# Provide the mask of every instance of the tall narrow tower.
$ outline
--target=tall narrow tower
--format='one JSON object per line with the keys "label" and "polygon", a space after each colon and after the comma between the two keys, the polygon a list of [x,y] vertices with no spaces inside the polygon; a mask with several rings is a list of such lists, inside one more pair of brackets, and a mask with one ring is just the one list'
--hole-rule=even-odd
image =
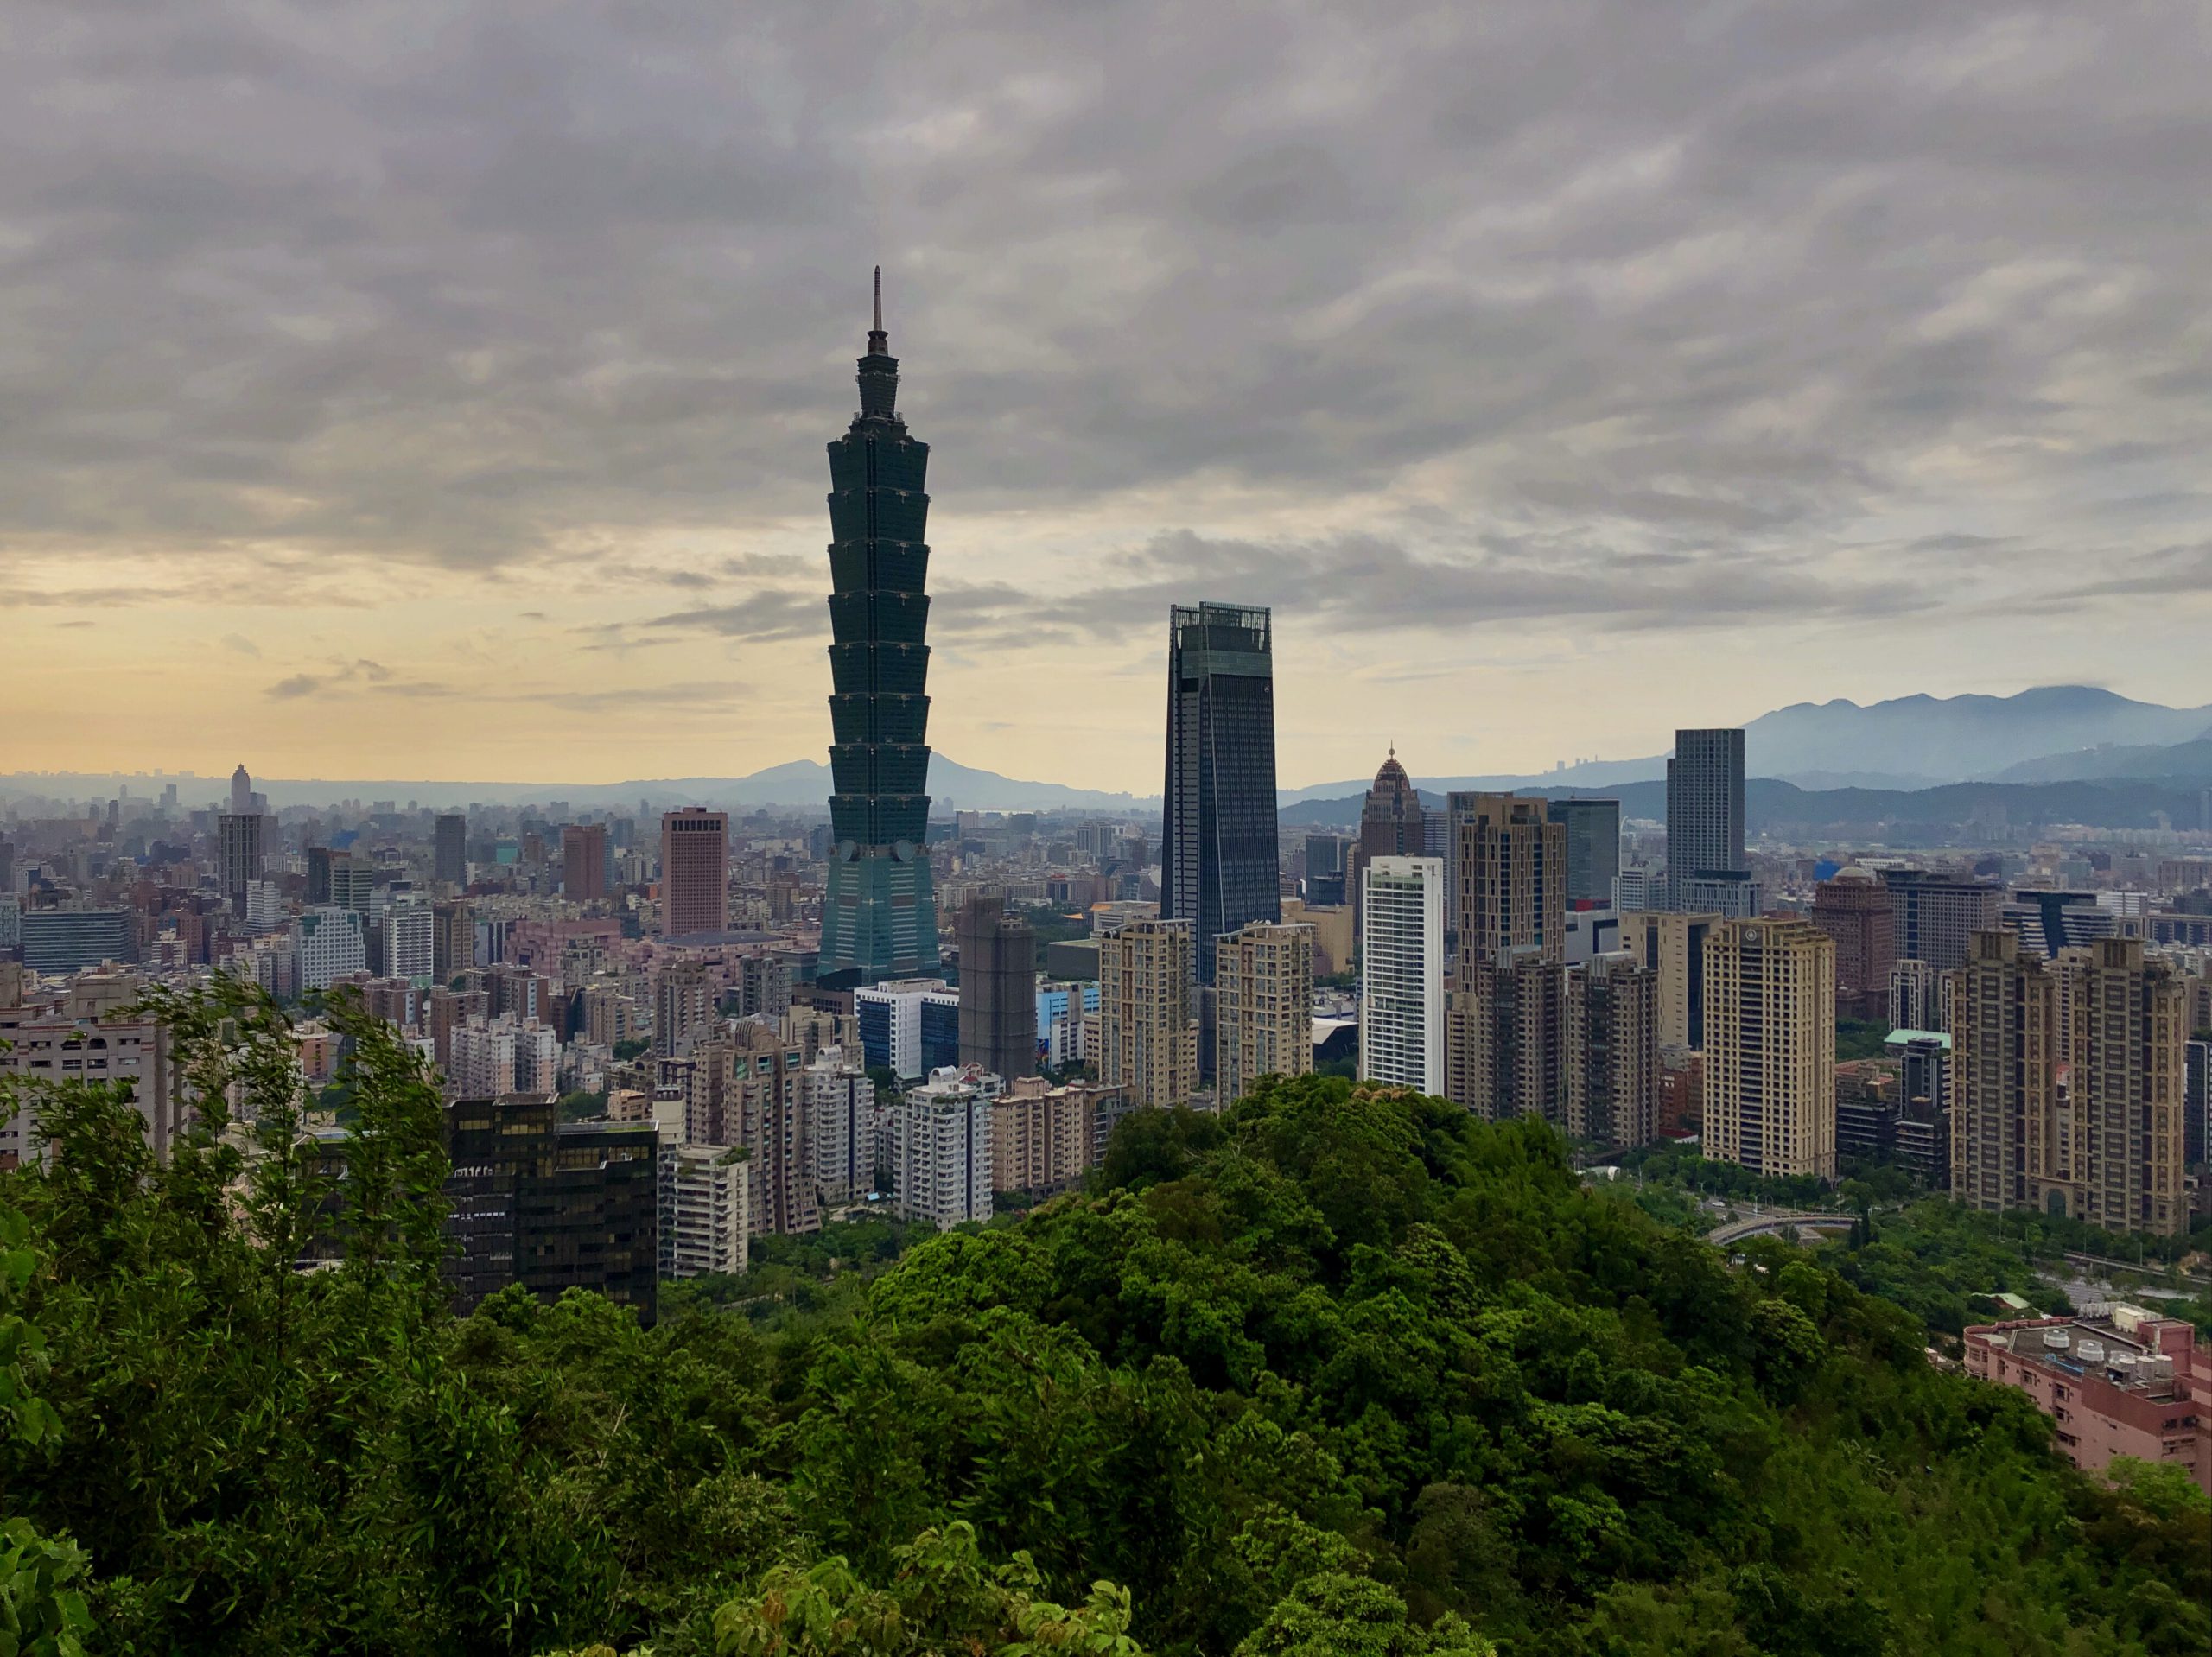
{"label": "tall narrow tower", "polygon": [[874,325],[857,370],[861,409],[843,437],[830,444],[832,665],[832,852],[824,908],[818,977],[830,984],[849,986],[935,971],[939,962],[932,883],[927,855],[927,547],[925,543],[927,445],[910,437],[895,409],[899,371],[882,323],[880,266],[876,271]]}
{"label": "tall narrow tower", "polygon": [[[1216,939],[1255,921],[1281,920],[1270,610],[1265,607],[1210,604],[1172,607],[1160,888],[1160,916],[1193,924],[1195,981],[1202,987],[1214,982]],[[1210,1070],[1211,1050],[1201,1048]]]}

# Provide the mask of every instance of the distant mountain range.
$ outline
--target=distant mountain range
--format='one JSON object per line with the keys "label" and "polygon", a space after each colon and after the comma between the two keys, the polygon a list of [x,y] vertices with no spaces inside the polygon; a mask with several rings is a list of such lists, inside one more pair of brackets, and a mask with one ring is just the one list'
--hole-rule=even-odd
{"label": "distant mountain range", "polygon": [[[2212,706],[2180,709],[2142,702],[2087,686],[2032,689],[2012,696],[1904,697],[1862,707],[1847,701],[1797,704],[1766,714],[1746,726],[1747,773],[1793,785],[1793,791],[1862,797],[1937,790],[1961,784],[2044,784],[2138,780],[2159,783],[2177,798],[2212,782]],[[442,806],[568,803],[574,809],[664,809],[692,803],[746,809],[772,806],[805,811],[825,810],[830,780],[826,764],[798,759],[737,777],[632,780],[612,784],[260,778],[255,784],[276,805],[323,805],[345,797]],[[1160,798],[1003,777],[933,754],[927,780],[938,809],[1075,810],[1135,817],[1159,812]],[[1620,794],[1624,804],[1664,778],[1665,755],[1593,762],[1538,774],[1415,778],[1425,796],[1469,789]],[[145,796],[176,781],[184,803],[200,807],[225,796],[228,778],[21,773],[0,778],[0,798],[108,799],[122,786]],[[1286,824],[1340,822],[1355,818],[1368,777],[1281,791]],[[1662,816],[1658,803],[1630,815]],[[2194,804],[2177,822],[2196,822]]]}
{"label": "distant mountain range", "polygon": [[[2212,706],[2178,709],[2138,702],[2090,686],[2034,688],[2010,696],[1902,697],[1863,707],[1847,700],[1795,704],[1762,715],[1745,725],[1747,775],[1784,779],[1807,789],[1919,790],[1965,781],[2053,781],[2121,777],[2212,778]],[[1438,791],[1475,789],[1614,790],[1639,781],[1664,780],[1666,754],[1633,759],[1594,761],[1535,775],[1414,778],[1418,787]],[[1285,804],[1337,797],[1368,788],[1370,778],[1356,778],[1287,791]]]}

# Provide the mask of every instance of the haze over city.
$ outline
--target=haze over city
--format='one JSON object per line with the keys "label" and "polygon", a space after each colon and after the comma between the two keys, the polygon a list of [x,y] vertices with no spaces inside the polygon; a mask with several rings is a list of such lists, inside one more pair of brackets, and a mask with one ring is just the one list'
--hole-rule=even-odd
{"label": "haze over city", "polygon": [[1427,774],[1537,771],[1560,758],[1662,753],[1675,726],[1740,723],[1788,702],[2088,682],[2178,707],[2207,700],[2197,653],[2155,648],[2212,613],[2212,511],[2196,465],[2212,435],[2202,58],[2157,47],[2181,14],[2168,7],[1833,5],[1679,14],[1617,3],[1484,9],[965,8],[956,16],[837,5],[722,10],[368,4],[326,13],[214,3],[114,17],[71,4],[12,8],[0,57],[0,598],[9,613],[10,770],[176,770],[557,781],[738,774],[824,752],[823,441],[850,416],[849,367],[879,262],[910,416],[933,444],[931,742],[973,767],[1154,794],[1166,606],[1212,597],[1274,606],[1284,785],[1366,775],[1389,737]]}

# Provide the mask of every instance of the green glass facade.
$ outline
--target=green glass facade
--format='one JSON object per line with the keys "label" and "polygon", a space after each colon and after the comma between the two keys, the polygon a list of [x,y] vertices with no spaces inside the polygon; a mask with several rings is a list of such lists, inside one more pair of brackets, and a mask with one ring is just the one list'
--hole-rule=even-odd
{"label": "green glass facade", "polygon": [[936,971],[939,962],[932,880],[926,851],[927,747],[926,445],[911,437],[895,409],[899,371],[881,322],[879,272],[875,324],[857,367],[861,409],[843,437],[829,444],[831,596],[832,853],[827,887],[818,977],[830,983],[860,984]]}

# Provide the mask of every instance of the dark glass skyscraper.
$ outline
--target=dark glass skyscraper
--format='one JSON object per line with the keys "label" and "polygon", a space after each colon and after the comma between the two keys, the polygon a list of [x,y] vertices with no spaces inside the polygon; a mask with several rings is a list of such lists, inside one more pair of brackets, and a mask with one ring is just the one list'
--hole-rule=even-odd
{"label": "dark glass skyscraper", "polygon": [[861,409],[844,437],[830,444],[832,595],[832,850],[824,906],[819,975],[831,984],[862,984],[934,971],[939,962],[931,874],[927,857],[927,647],[926,445],[912,438],[895,409],[899,369],[883,327],[879,268],[873,328],[857,368]]}
{"label": "dark glass skyscraper", "polygon": [[1264,608],[1205,604],[1172,608],[1161,884],[1161,917],[1189,919],[1195,923],[1197,982],[1212,984],[1217,937],[1255,920],[1280,921],[1277,818],[1270,612]]}
{"label": "dark glass skyscraper", "polygon": [[1678,910],[1718,912],[1732,919],[1758,914],[1760,892],[1750,879],[1745,855],[1745,732],[1739,727],[1676,730],[1675,752],[1667,766],[1667,832],[1670,907]]}

